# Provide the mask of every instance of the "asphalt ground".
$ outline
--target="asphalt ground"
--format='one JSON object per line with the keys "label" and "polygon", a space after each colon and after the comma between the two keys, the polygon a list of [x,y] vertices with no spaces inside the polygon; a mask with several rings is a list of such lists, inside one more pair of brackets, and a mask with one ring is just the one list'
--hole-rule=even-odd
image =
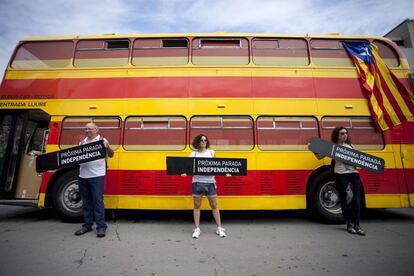
{"label": "asphalt ground", "polygon": [[202,213],[201,236],[196,240],[191,238],[192,230],[192,211],[143,211],[133,210],[117,212],[116,218],[107,221],[108,229],[106,238],[97,238],[95,231],[79,236],[74,236],[74,232],[81,226],[76,223],[65,223],[59,220],[50,209],[41,210],[23,207],[0,206],[0,275],[265,275],[414,275],[414,209],[369,210],[360,224],[367,233],[366,237],[348,234],[345,230],[345,225],[322,224],[309,219],[305,211],[222,211],[223,226],[227,229],[228,237],[220,238],[214,233],[216,228],[211,213],[206,211]]}

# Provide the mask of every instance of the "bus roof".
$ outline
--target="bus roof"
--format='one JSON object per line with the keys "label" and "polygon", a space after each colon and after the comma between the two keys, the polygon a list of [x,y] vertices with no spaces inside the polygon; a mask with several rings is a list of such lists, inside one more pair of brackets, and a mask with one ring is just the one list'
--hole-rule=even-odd
{"label": "bus roof", "polygon": [[27,41],[36,41],[61,40],[84,39],[102,39],[125,38],[131,38],[174,37],[280,37],[286,38],[290,37],[295,38],[329,38],[356,39],[368,39],[385,40],[390,41],[389,39],[382,37],[378,36],[366,35],[342,35],[338,33],[318,34],[297,34],[275,33],[234,33],[216,32],[214,33],[166,33],[144,34],[117,34],[113,33],[98,35],[88,35],[66,36],[40,36],[28,37],[21,40],[22,42]]}

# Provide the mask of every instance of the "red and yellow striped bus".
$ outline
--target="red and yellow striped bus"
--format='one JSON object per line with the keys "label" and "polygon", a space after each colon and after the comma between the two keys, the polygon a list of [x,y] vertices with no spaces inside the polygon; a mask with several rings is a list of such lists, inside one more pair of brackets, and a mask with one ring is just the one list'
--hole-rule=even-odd
{"label": "red and yellow striped bus", "polygon": [[0,168],[1,174],[0,203],[34,205],[40,207],[53,206],[61,217],[68,220],[80,218],[82,204],[78,192],[76,167],[36,174],[34,168],[36,155],[74,146],[84,137],[83,129],[86,122],[94,121],[115,150],[115,157],[110,159],[105,187],[105,206],[109,209],[192,209],[190,178],[166,175],[166,156],[189,156],[192,138],[199,133],[207,134],[218,157],[248,158],[248,176],[217,177],[219,207],[224,210],[264,210],[307,209],[320,218],[335,221],[342,220],[336,187],[329,170],[330,159],[317,160],[307,148],[308,139],[314,135],[328,140],[333,127],[340,125],[349,128],[355,148],[386,159],[384,175],[360,171],[363,184],[363,202],[367,208],[397,208],[414,206],[414,122],[407,122],[384,132],[377,131],[372,121],[367,103],[355,66],[343,47],[342,42],[365,41],[377,45],[381,57],[407,88],[411,89],[407,60],[397,46],[386,38],[370,36],[253,34],[197,34],[114,35],[59,37],[36,37],[23,40],[18,44],[9,62],[0,90],[0,116],[2,122]]}

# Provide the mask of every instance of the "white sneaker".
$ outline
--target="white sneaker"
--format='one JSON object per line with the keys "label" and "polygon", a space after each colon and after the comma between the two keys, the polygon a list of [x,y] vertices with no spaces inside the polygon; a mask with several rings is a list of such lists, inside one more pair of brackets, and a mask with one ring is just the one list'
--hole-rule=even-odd
{"label": "white sneaker", "polygon": [[216,231],[216,234],[223,238],[224,237],[226,237],[225,229],[221,227],[218,227]]}
{"label": "white sneaker", "polygon": [[192,238],[198,239],[201,233],[201,231],[199,227],[198,227],[194,229],[193,230]]}

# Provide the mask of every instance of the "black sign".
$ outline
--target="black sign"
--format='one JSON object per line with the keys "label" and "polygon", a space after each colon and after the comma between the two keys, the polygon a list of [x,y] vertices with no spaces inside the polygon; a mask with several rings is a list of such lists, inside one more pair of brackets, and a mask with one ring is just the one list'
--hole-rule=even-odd
{"label": "black sign", "polygon": [[353,149],[346,147],[324,140],[320,139],[317,137],[312,137],[310,140],[310,144],[309,149],[312,151],[324,156],[330,157],[332,158],[354,166],[363,168],[369,171],[372,171],[378,173],[383,173],[384,171],[385,162],[384,159]]}
{"label": "black sign", "polygon": [[167,157],[167,175],[174,175],[181,174],[185,173],[189,175],[224,175],[228,174],[235,175],[247,175],[247,159],[229,158],[216,158],[174,157]]}
{"label": "black sign", "polygon": [[36,161],[36,170],[38,173],[43,172],[50,170],[55,170],[59,168],[69,167],[72,166],[104,158],[106,157],[106,149],[102,140],[95,142],[86,144],[79,146],[74,147],[59,151],[48,153],[43,155],[37,156]]}

